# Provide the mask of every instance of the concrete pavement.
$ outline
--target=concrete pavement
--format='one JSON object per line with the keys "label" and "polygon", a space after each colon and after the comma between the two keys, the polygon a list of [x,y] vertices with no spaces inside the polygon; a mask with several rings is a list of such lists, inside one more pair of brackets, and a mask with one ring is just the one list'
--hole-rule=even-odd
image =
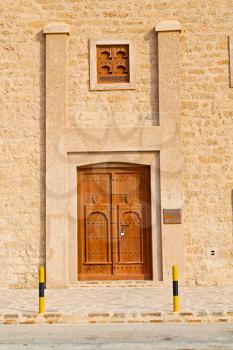
{"label": "concrete pavement", "polygon": [[204,324],[200,325],[180,324],[150,324],[132,325],[127,324],[123,325],[60,325],[8,326],[2,326],[0,333],[0,350],[23,350],[27,349],[34,350],[48,350],[52,349],[61,350],[92,350],[96,349],[103,350],[146,350],[150,349],[163,350],[233,350],[233,324]]}

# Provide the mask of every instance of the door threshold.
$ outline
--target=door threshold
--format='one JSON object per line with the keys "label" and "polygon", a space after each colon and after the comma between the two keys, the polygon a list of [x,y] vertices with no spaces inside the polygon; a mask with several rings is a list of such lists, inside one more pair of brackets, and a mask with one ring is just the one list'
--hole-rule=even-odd
{"label": "door threshold", "polygon": [[164,285],[164,281],[143,280],[115,280],[109,281],[111,280],[107,280],[103,281],[82,281],[70,282],[68,288],[85,287],[136,287],[151,287],[160,286]]}

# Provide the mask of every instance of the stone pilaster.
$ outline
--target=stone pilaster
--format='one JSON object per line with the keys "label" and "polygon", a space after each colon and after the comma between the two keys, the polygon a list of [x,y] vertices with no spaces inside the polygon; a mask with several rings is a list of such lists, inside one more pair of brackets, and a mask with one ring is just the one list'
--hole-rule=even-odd
{"label": "stone pilaster", "polygon": [[[173,21],[165,21],[160,23],[155,27],[158,34],[158,63],[159,85],[159,110],[160,124],[163,130],[165,143],[161,144],[160,153],[161,194],[162,224],[162,242],[163,280],[171,279],[171,269],[173,264],[177,264],[180,269],[180,276],[183,280],[184,272],[184,258],[183,235],[182,224],[164,224],[163,219],[163,209],[182,209],[181,171],[180,129],[180,32],[181,28],[179,22]],[[171,135],[168,140],[165,135]]]}
{"label": "stone pilaster", "polygon": [[67,36],[69,33],[69,26],[64,23],[51,23],[43,27],[43,32],[46,36],[46,278],[48,287],[66,287],[68,282],[68,246],[67,219],[66,158],[66,153],[63,135],[63,131],[65,127],[66,119],[66,84]]}

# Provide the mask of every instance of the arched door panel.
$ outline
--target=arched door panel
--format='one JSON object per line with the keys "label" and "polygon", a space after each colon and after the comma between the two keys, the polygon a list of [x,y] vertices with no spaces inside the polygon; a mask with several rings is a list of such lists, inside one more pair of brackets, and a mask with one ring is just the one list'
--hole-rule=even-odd
{"label": "arched door panel", "polygon": [[144,263],[143,259],[144,253],[143,255],[144,237],[145,239],[143,224],[143,210],[142,206],[138,205],[137,207],[118,206],[118,264],[122,264],[126,263],[131,264],[140,264]]}

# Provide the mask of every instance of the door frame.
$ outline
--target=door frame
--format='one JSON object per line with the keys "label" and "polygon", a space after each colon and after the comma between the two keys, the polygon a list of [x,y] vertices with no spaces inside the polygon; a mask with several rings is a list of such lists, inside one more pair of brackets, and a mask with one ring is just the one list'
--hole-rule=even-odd
{"label": "door frame", "polygon": [[68,181],[67,185],[68,189],[68,267],[68,278],[70,283],[77,283],[77,271],[78,267],[76,263],[78,259],[77,242],[77,233],[78,229],[77,214],[78,207],[77,196],[77,172],[80,167],[97,166],[109,167],[121,164],[121,165],[126,167],[140,165],[148,165],[150,169],[151,195],[151,211],[152,233],[152,259],[153,281],[163,281],[162,248],[161,225],[160,170],[160,157],[159,152],[146,152],[137,151],[133,152],[107,152],[70,154],[68,160],[67,169]]}

